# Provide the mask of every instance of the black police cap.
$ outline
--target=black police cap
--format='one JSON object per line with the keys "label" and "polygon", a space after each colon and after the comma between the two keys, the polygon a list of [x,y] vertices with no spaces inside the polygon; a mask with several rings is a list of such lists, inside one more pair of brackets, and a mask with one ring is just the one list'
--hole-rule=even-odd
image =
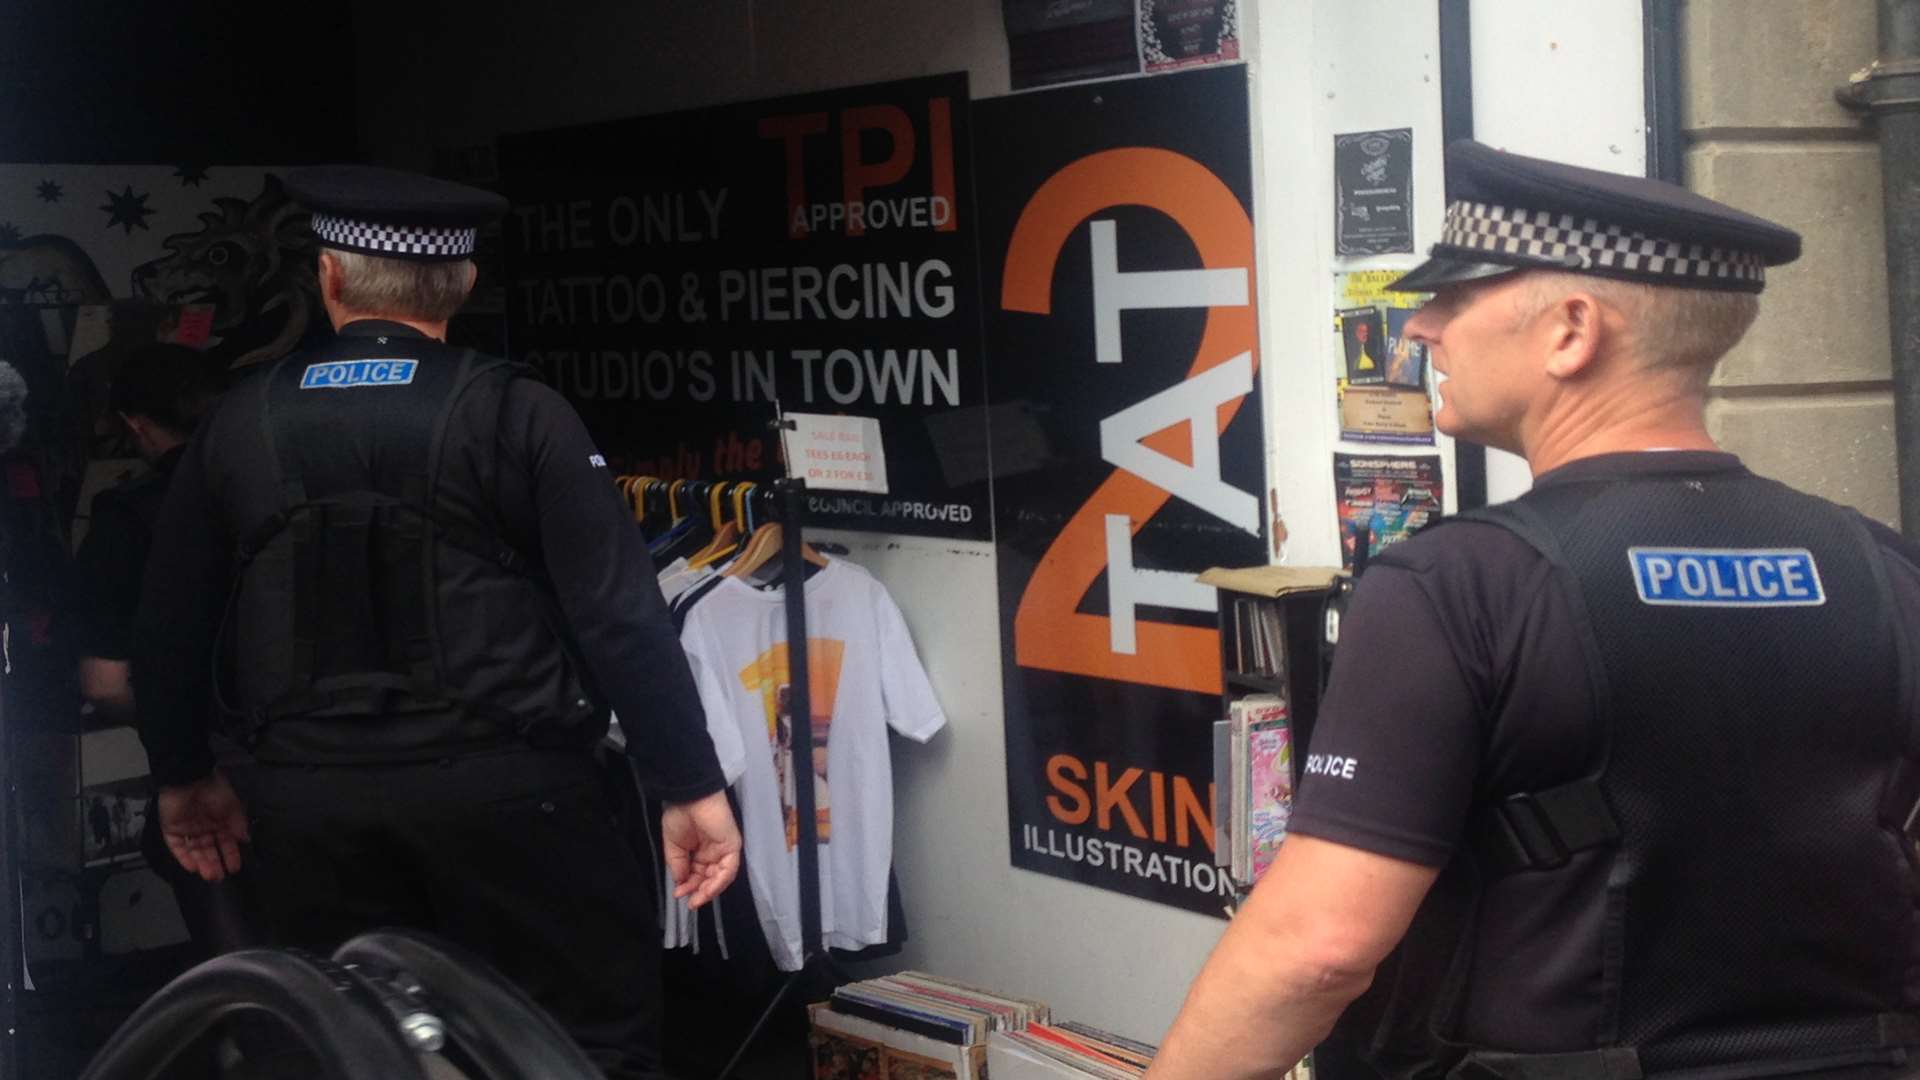
{"label": "black police cap", "polygon": [[324,165],[291,170],[285,184],[294,199],[313,213],[313,231],[323,246],[383,257],[417,261],[447,261],[468,258],[475,249],[478,228],[503,216],[509,206],[503,196],[473,187],[408,172],[362,165]]}
{"label": "black police cap", "polygon": [[1447,146],[1446,167],[1452,196],[1440,242],[1431,247],[1429,260],[1389,286],[1395,291],[1427,291],[1448,283],[1481,279],[1530,268],[1589,274],[1648,284],[1758,293],[1764,286],[1764,267],[1789,263],[1800,255],[1800,236],[1794,231],[1662,181],[1605,172],[1499,151],[1469,139]]}

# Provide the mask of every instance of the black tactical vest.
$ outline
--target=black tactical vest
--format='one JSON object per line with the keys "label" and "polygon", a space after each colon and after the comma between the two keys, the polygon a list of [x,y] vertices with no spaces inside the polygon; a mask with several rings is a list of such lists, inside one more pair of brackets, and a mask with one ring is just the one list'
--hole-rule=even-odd
{"label": "black tactical vest", "polygon": [[[1920,733],[1911,729],[1913,667],[1880,547],[1854,513],[1739,469],[1554,483],[1510,503],[1459,517],[1505,526],[1548,558],[1573,600],[1602,738],[1587,777],[1547,791],[1514,792],[1478,810],[1468,836],[1367,996],[1342,1020],[1341,1037],[1386,1076],[1615,1080],[1680,1072],[1731,1077],[1901,1064],[1920,1038],[1915,1011],[1916,858],[1907,836],[1916,805]],[[1602,927],[1592,966],[1565,978],[1600,976],[1600,1029],[1558,1033],[1567,1054],[1510,1054],[1475,1044],[1460,1023],[1466,996],[1514,1010],[1556,987],[1496,987],[1474,981],[1480,901],[1520,875],[1564,873],[1578,857],[1610,860],[1606,872],[1568,880],[1601,882],[1569,921]]]}
{"label": "black tactical vest", "polygon": [[509,383],[525,369],[423,338],[343,336],[323,349],[288,359],[234,393],[258,395],[258,444],[220,447],[212,468],[238,542],[234,584],[216,652],[222,703],[262,759],[291,761],[403,760],[518,739],[585,745],[594,741],[596,715],[572,642],[538,569],[503,532],[496,504],[500,403]]}

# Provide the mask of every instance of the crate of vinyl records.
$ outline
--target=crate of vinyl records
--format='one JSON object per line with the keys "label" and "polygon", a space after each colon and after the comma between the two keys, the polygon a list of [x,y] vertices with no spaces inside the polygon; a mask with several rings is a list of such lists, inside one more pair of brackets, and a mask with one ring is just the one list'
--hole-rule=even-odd
{"label": "crate of vinyl records", "polygon": [[1223,698],[1221,720],[1214,725],[1214,781],[1215,860],[1244,889],[1257,881],[1272,862],[1285,836],[1295,789],[1337,630],[1337,618],[1348,579],[1336,568],[1261,567],[1209,570],[1199,580],[1216,588],[1219,607]]}
{"label": "crate of vinyl records", "polygon": [[1030,1024],[1051,1019],[1045,1004],[1011,997],[921,972],[910,971],[839,986],[829,1000],[809,1007],[813,1080],[985,1080],[986,1041],[991,1032],[1024,1030]]}
{"label": "crate of vinyl records", "polygon": [[1050,1024],[1033,1024],[1023,1031],[990,1033],[986,1059],[991,1080],[1075,1080],[1079,1078],[1098,1078],[1102,1080],[1128,1080],[1142,1076],[1151,1064],[1157,1048],[1079,1022],[1067,1021]]}

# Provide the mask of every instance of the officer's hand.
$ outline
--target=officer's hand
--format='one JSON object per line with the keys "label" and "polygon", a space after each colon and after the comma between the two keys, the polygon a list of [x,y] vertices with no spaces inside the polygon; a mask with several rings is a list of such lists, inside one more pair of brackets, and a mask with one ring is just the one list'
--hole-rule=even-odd
{"label": "officer's hand", "polygon": [[690,908],[697,909],[716,897],[732,882],[739,870],[742,840],[724,790],[692,802],[666,805],[662,818],[662,832],[669,869],[677,886],[674,896],[687,898]]}
{"label": "officer's hand", "polygon": [[168,848],[183,867],[210,882],[219,882],[228,874],[241,869],[240,843],[250,838],[245,807],[222,773],[217,771],[190,785],[160,788],[157,801],[161,830]]}

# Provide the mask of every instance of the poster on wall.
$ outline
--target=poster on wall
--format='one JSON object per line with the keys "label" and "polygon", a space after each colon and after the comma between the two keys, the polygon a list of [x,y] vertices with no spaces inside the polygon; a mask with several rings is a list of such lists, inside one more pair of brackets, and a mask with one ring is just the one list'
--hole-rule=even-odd
{"label": "poster on wall", "polygon": [[1157,73],[1192,66],[1233,60],[1239,58],[1238,0],[1139,0],[1139,20],[1142,62],[1147,73]]}
{"label": "poster on wall", "polygon": [[1231,886],[1213,868],[1211,723],[1221,716],[1221,674],[1215,595],[1194,578],[1208,567],[1265,563],[1261,494],[1264,490],[1246,70],[1226,67],[985,101],[975,108],[982,135],[979,173],[993,414],[1020,409],[1040,426],[1004,448],[996,426],[994,462],[1012,860],[1019,867],[1202,912],[1220,913]]}
{"label": "poster on wall", "polygon": [[1412,129],[1398,129],[1335,135],[1334,160],[1336,188],[1336,255],[1347,257],[1412,252],[1414,248],[1412,213]]}
{"label": "poster on wall", "polygon": [[508,256],[507,317],[515,357],[537,366],[580,411],[614,471],[667,479],[769,479],[781,472],[774,409],[871,417],[879,421],[891,493],[816,493],[809,496],[810,525],[984,540],[990,528],[984,470],[969,468],[984,420],[966,78],[955,74],[512,136],[502,139],[499,169],[513,208],[504,228]]}
{"label": "poster on wall", "polygon": [[1003,14],[1008,36],[1011,83],[1014,90],[1109,77],[1173,71],[1194,66],[1239,60],[1239,0],[1003,0]]}
{"label": "poster on wall", "polygon": [[1440,458],[1433,456],[1399,457],[1335,454],[1334,463],[1337,505],[1343,553],[1343,567],[1353,568],[1361,536],[1366,535],[1368,557],[1404,539],[1443,513],[1444,492]]}
{"label": "poster on wall", "polygon": [[1003,0],[1003,14],[1008,38],[1011,87],[1017,90],[1075,81],[1140,73],[1141,61],[1136,31],[1136,0]]}

